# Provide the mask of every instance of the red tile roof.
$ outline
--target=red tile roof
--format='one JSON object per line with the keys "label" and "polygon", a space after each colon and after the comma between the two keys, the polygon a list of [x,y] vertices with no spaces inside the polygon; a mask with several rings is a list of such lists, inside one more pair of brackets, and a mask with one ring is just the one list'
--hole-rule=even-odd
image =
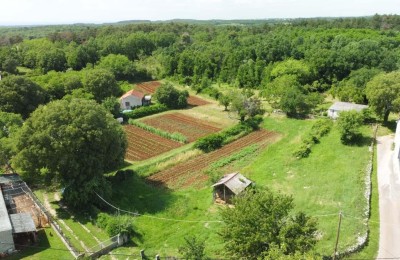
{"label": "red tile roof", "polygon": [[122,99],[132,95],[133,96],[135,96],[141,99],[145,96],[145,94],[141,92],[135,90],[131,90],[127,92],[122,96],[121,97],[120,99]]}

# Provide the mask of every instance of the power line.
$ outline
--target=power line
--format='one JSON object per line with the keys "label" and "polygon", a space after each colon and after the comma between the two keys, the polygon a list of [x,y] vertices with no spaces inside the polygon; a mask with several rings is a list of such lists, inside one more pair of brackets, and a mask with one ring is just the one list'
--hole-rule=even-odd
{"label": "power line", "polygon": [[104,202],[113,208],[117,210],[125,213],[134,215],[135,216],[140,216],[155,219],[169,221],[181,222],[194,223],[223,223],[223,221],[213,220],[190,220],[176,219],[160,217],[153,216],[141,214],[140,213],[132,212],[127,210],[121,209],[115,206],[103,198],[96,192],[94,193]]}

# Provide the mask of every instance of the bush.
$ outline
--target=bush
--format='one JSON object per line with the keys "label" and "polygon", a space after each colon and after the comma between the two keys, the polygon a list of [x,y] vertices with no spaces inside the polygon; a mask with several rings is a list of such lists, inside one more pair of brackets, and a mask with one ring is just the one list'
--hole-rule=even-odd
{"label": "bush", "polygon": [[195,142],[194,147],[201,150],[205,152],[209,152],[217,149],[221,147],[222,147],[225,137],[220,133],[216,133],[218,134],[211,134],[205,137],[199,139]]}
{"label": "bush", "polygon": [[184,90],[185,91],[180,91],[173,87],[170,83],[168,83],[161,85],[156,91],[154,95],[154,96],[158,101],[160,103],[170,108],[176,109],[181,108],[185,108],[187,105],[187,99],[189,95],[188,91]]}
{"label": "bush", "polygon": [[313,125],[309,133],[306,134],[302,139],[302,141],[300,145],[293,153],[293,155],[297,158],[303,158],[308,157],[311,152],[311,147],[315,144],[319,143],[320,138],[324,136],[329,133],[332,127],[333,122],[329,119],[318,119]]}
{"label": "bush", "polygon": [[354,142],[359,138],[360,134],[360,128],[364,120],[363,115],[362,113],[355,111],[343,111],[342,113],[341,111],[338,121],[338,127],[340,132],[341,138],[342,143],[348,144]]}
{"label": "bush", "polygon": [[154,104],[156,105],[144,106],[140,107],[133,110],[124,114],[127,118],[134,119],[140,118],[146,116],[155,114],[163,112],[168,110],[167,106],[166,106],[162,104]]}
{"label": "bush", "polygon": [[134,235],[135,233],[134,228],[133,221],[132,217],[126,215],[116,216],[111,216],[105,213],[99,213],[96,222],[98,227],[103,228],[101,229],[105,230],[110,237],[114,236],[120,233],[124,233],[130,235]]}

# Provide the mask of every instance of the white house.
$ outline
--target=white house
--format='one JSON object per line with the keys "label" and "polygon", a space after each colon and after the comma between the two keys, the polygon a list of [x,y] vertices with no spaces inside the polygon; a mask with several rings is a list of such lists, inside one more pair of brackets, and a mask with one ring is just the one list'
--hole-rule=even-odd
{"label": "white house", "polygon": [[346,102],[335,102],[328,110],[328,116],[334,119],[338,118],[341,111],[349,111],[354,110],[360,112],[369,107],[366,105],[357,104]]}
{"label": "white house", "polygon": [[136,107],[137,107],[150,104],[151,100],[151,96],[150,95],[146,95],[141,92],[135,90],[131,90],[127,92],[120,98],[120,103],[122,111],[123,110],[130,110]]}

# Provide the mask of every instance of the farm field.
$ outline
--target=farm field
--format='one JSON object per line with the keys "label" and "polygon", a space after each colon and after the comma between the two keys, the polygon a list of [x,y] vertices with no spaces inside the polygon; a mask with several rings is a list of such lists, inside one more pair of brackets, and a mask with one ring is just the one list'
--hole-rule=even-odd
{"label": "farm field", "polygon": [[127,160],[132,161],[144,160],[155,156],[181,146],[182,144],[178,142],[170,140],[149,132],[138,127],[131,125],[125,125],[124,129],[127,135],[128,145],[125,157]]}
{"label": "farm field", "polygon": [[168,169],[152,175],[146,179],[153,183],[162,184],[170,188],[185,187],[189,187],[195,183],[207,181],[208,175],[202,173],[202,170],[209,166],[211,163],[216,161],[223,157],[228,156],[242,149],[247,146],[254,144],[267,142],[275,140],[279,134],[265,130],[260,130],[250,134],[231,143],[215,151],[209,153],[203,154],[188,161],[177,165]]}
{"label": "farm field", "polygon": [[[150,176],[145,179],[139,176],[129,182],[120,185],[118,190],[113,196],[113,201],[121,207],[142,212],[155,217],[188,220],[201,220],[206,222],[191,223],[160,220],[144,217],[137,218],[136,222],[141,239],[133,238],[138,247],[117,249],[112,252],[139,255],[140,249],[145,248],[149,256],[178,256],[177,248],[182,244],[184,236],[195,235],[206,241],[206,252],[214,258],[227,257],[220,255],[223,245],[217,233],[222,224],[206,221],[219,219],[218,205],[213,205],[209,177],[204,172],[212,162],[225,158],[251,145],[252,141],[240,146],[238,143],[258,136],[262,139],[275,141],[263,147],[254,155],[245,157],[247,161],[233,162],[222,168],[238,171],[255,182],[258,187],[263,187],[282,192],[293,196],[296,210],[301,210],[318,219],[321,241],[316,244],[316,252],[322,256],[332,254],[335,241],[339,209],[345,213],[340,236],[339,249],[343,250],[357,241],[357,237],[365,227],[361,220],[365,203],[363,175],[368,156],[368,145],[348,146],[341,144],[338,131],[334,128],[327,136],[322,138],[320,143],[314,146],[309,157],[299,160],[292,157],[292,152],[300,142],[301,138],[312,126],[314,120],[299,120],[276,117],[265,118],[262,131],[253,133],[230,144],[242,147],[234,151],[224,153],[224,149],[234,149],[227,146],[215,152],[201,155]],[[121,195],[132,189],[137,191],[136,195],[130,194],[122,200]],[[364,126],[363,133],[367,138],[372,131]],[[260,132],[267,136],[261,138]],[[145,172],[140,176],[147,176]],[[341,183],[333,186],[332,183]]]}
{"label": "farm field", "polygon": [[[159,81],[152,81],[148,82],[144,82],[137,85],[135,89],[142,92],[146,94],[154,94],[156,90],[161,84]],[[187,100],[189,105],[192,106],[201,106],[211,104],[211,103],[203,99],[196,96],[190,95]]]}
{"label": "farm field", "polygon": [[140,121],[146,124],[165,131],[172,133],[176,132],[181,134],[188,138],[188,142],[192,142],[203,136],[220,131],[221,128],[214,126],[207,121],[198,119],[179,113],[173,113],[169,114],[165,114],[155,117],[148,118]]}

